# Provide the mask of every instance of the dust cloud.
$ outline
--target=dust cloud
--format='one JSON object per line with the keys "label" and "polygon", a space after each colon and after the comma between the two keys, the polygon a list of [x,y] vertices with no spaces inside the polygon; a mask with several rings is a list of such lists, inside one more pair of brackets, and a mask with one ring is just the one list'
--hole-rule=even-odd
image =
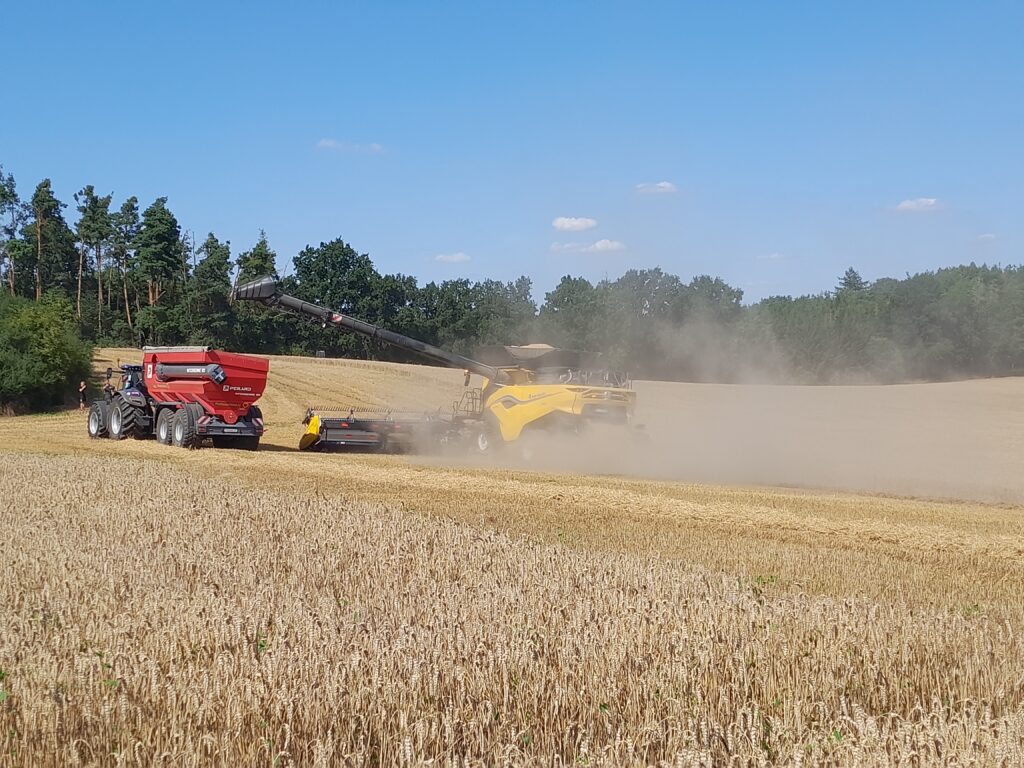
{"label": "dust cloud", "polygon": [[952,498],[1016,504],[1024,503],[1024,379],[996,379],[965,382],[879,386],[726,385],[637,382],[636,424],[644,427],[631,434],[615,428],[592,427],[583,438],[535,435],[496,461],[503,465],[548,471],[620,475],[687,482],[817,488],[936,498]]}

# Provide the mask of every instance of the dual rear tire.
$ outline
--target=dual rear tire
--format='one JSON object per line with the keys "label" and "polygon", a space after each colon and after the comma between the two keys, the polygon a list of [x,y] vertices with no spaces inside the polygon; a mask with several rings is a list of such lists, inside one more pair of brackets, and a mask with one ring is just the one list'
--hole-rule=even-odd
{"label": "dual rear tire", "polygon": [[170,408],[160,408],[157,418],[155,434],[157,442],[164,445],[169,445],[172,443],[173,423],[175,418],[176,412]]}
{"label": "dual rear tire", "polygon": [[201,439],[198,433],[198,420],[204,413],[203,409],[195,404],[187,404],[173,414],[173,418],[170,425],[171,443],[177,447],[192,449],[198,447]]}
{"label": "dual rear tire", "polygon": [[91,404],[88,419],[88,433],[90,438],[95,439],[107,437],[107,428],[109,404],[104,401],[96,401]]}

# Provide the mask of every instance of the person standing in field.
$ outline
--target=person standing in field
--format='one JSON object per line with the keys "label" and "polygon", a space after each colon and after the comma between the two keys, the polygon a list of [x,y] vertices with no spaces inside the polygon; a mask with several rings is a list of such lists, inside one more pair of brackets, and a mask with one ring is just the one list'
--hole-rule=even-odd
{"label": "person standing in field", "polygon": [[87,385],[84,380],[80,382],[78,389],[79,395],[79,410],[83,410],[86,408],[87,394]]}

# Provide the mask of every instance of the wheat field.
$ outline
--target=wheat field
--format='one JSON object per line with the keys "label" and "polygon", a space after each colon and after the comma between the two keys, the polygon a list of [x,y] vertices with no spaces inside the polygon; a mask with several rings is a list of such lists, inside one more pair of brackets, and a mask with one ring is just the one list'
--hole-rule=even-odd
{"label": "wheat field", "polygon": [[[654,424],[646,468],[618,460],[617,473],[583,474],[577,467],[491,466],[418,457],[296,453],[306,404],[446,406],[462,389],[459,372],[389,364],[274,358],[263,408],[270,430],[261,452],[182,451],[148,442],[89,441],[79,412],[0,419],[0,765],[1018,765],[1024,763],[1024,512],[1011,497],[1016,481],[1007,473],[997,494],[1005,503],[951,500],[951,490],[994,484],[986,477],[959,485],[946,466],[918,498],[765,484],[856,488],[873,473],[838,478],[810,474],[800,451],[786,473],[722,477],[733,486],[669,479],[685,449],[664,446]],[[913,403],[937,398],[943,410],[923,408],[922,419],[945,421],[952,434],[984,410],[991,453],[1013,452],[1016,407],[976,393],[994,383],[978,382],[931,391],[861,388],[893,421],[908,420],[894,440],[907,442]],[[852,443],[872,435],[861,414],[839,424],[854,393],[840,389],[806,394],[644,384],[639,395],[672,415],[671,425],[696,422],[705,401],[738,408],[764,397],[803,402]],[[718,459],[691,467],[695,480],[718,479]],[[787,414],[798,434],[814,435],[821,423]],[[618,448],[586,458],[584,470],[616,459]],[[104,349],[97,356],[98,370],[131,352]]]}

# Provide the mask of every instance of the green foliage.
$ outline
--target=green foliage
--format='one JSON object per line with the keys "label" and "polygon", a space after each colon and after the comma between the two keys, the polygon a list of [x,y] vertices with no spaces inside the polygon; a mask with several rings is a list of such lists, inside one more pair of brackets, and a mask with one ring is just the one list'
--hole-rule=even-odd
{"label": "green foliage", "polygon": [[69,394],[75,391],[79,381],[86,378],[90,369],[91,348],[80,339],[73,317],[73,308],[68,300],[47,293],[39,303],[18,297],[0,296],[0,407],[19,409],[44,409],[61,404]]}
{"label": "green foliage", "polygon": [[253,249],[241,254],[238,259],[237,265],[239,270],[237,278],[239,282],[244,282],[267,275],[271,275],[277,280],[278,274],[276,267],[276,253],[271,250],[264,231],[260,230],[259,238]]}
{"label": "green foliage", "polygon": [[24,266],[21,273],[22,285],[38,299],[48,287],[59,287],[69,295],[73,294],[78,260],[74,236],[63,218],[62,211],[66,206],[54,197],[50,180],[45,178],[37,187],[31,199],[29,210],[31,218],[21,231],[25,246],[17,249],[19,260]]}
{"label": "green foliage", "polygon": [[[421,285],[410,275],[380,273],[371,259],[340,238],[303,249],[293,260],[294,272],[282,281],[286,292],[471,357],[480,345],[540,342],[604,353],[608,365],[644,378],[731,382],[754,381],[817,383],[899,381],[1024,374],[1024,271],[1017,267],[966,266],[869,283],[852,267],[839,277],[833,291],[803,297],[772,297],[745,307],[742,291],[715,277],[701,274],[688,281],[658,268],[627,270],[621,277],[594,282],[567,274],[537,307],[528,277],[511,281],[455,279]],[[4,293],[27,297],[74,297],[82,336],[105,344],[200,343],[248,352],[310,354],[321,349],[333,356],[412,360],[405,352],[248,303],[227,301],[233,267],[239,282],[277,273],[277,256],[262,230],[255,245],[232,261],[230,246],[210,234],[199,249],[200,262],[186,258],[192,248],[163,197],[154,201],[140,218],[138,200],[132,196],[111,212],[112,199],[87,184],[75,197],[80,218],[72,232],[48,179],[38,185],[29,203],[21,203],[12,177],[0,171],[0,285]]]}
{"label": "green foliage", "polygon": [[152,306],[157,303],[169,283],[178,276],[184,274],[185,266],[184,253],[181,246],[181,232],[176,218],[166,206],[167,198],[161,196],[143,212],[141,225],[135,243],[136,251],[135,270],[142,280],[146,281],[148,305]]}
{"label": "green foliage", "polygon": [[185,289],[185,304],[188,310],[182,322],[182,328],[189,343],[210,345],[222,347],[231,343],[233,323],[229,295],[231,287],[230,273],[231,269],[230,243],[221,243],[211,232],[198,251],[203,257],[196,267]]}

